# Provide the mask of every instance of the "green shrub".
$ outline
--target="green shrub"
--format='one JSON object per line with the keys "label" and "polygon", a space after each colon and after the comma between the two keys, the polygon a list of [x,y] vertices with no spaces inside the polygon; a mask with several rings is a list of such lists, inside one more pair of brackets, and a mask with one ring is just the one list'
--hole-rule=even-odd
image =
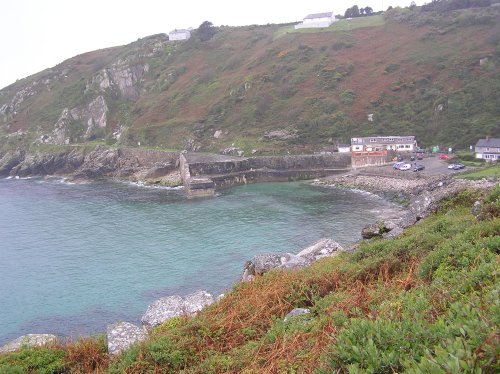
{"label": "green shrub", "polygon": [[353,104],[356,97],[357,96],[355,92],[351,90],[345,90],[339,94],[339,97],[342,103],[346,105],[350,106]]}
{"label": "green shrub", "polygon": [[4,356],[0,356],[0,373],[17,373],[34,372],[42,374],[61,373],[65,370],[65,365],[64,360],[65,354],[63,351],[59,350],[44,348],[24,348],[19,351]]}

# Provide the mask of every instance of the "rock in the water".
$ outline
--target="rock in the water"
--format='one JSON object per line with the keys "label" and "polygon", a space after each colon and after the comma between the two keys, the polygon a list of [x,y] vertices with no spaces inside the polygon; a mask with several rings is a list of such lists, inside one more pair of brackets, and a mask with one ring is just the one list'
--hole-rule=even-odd
{"label": "rock in the water", "polygon": [[0,353],[4,353],[13,352],[18,350],[25,346],[28,347],[37,347],[46,345],[51,343],[55,343],[57,340],[57,336],[50,334],[27,334],[16,339],[8,343],[0,348]]}
{"label": "rock in the water", "polygon": [[118,354],[124,350],[128,349],[132,344],[145,340],[147,336],[146,332],[141,328],[131,323],[127,322],[119,322],[114,324],[107,327],[107,331],[108,351],[110,355],[114,355]]}
{"label": "rock in the water", "polygon": [[159,325],[172,318],[184,315],[192,315],[214,302],[213,296],[205,291],[198,291],[183,298],[176,295],[162,298],[155,301],[155,302],[148,306],[146,313],[142,316],[141,321],[146,327],[154,327]]}
{"label": "rock in the water", "polygon": [[309,314],[310,312],[310,310],[306,308],[295,308],[287,314],[284,318],[284,322],[287,323],[290,319],[291,318],[302,315]]}

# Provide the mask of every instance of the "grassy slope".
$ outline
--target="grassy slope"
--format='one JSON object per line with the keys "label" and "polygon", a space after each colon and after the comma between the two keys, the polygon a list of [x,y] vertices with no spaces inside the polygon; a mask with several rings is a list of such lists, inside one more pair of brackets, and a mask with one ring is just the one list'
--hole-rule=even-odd
{"label": "grassy slope", "polygon": [[[485,197],[468,191],[444,203],[439,212],[406,231],[402,237],[392,240],[374,240],[363,243],[357,252],[323,260],[304,270],[295,272],[274,271],[249,283],[236,285],[232,292],[194,318],[176,318],[157,328],[149,341],[136,346],[110,362],[102,341],[84,341],[65,347],[26,350],[0,358],[0,371],[17,364],[20,370],[54,368],[63,371],[108,371],[113,373],[170,372],[200,373],[245,372],[346,372],[473,373],[493,373],[499,371],[498,352],[500,336],[500,306],[498,298],[498,283],[500,236],[500,187]],[[282,317],[294,307],[309,307],[312,313],[284,323]],[[471,205],[478,198],[484,200],[480,219],[470,214]]]}
{"label": "grassy slope", "polygon": [[[411,133],[417,135],[423,146],[438,143],[455,147],[464,147],[487,135],[500,136],[499,73],[499,13],[492,9],[448,13],[444,16],[398,11],[385,15],[339,22],[319,32],[292,32],[291,27],[277,25],[221,28],[212,40],[202,43],[193,38],[185,43],[170,44],[163,53],[150,57],[143,56],[160,36],[145,38],[126,46],[97,51],[75,57],[54,68],[21,81],[1,92],[0,105],[10,99],[14,93],[34,80],[57,75],[50,89],[27,99],[16,116],[6,125],[0,125],[0,131],[9,132],[29,128],[33,131],[50,131],[64,107],[83,105],[92,99],[91,93],[84,93],[86,83],[96,72],[121,58],[133,56],[132,63],[148,63],[151,69],[140,84],[141,94],[137,101],[124,100],[109,93],[105,94],[110,110],[108,124],[112,130],[121,124],[131,126],[123,142],[182,149],[190,138],[204,150],[217,151],[234,143],[248,151],[256,147],[262,154],[291,150],[297,152],[310,151],[335,141],[346,142],[355,135]],[[290,128],[298,130],[299,139],[269,142],[261,139],[268,130]],[[216,130],[228,131],[220,140],[212,137]],[[489,61],[481,67],[478,59],[488,57]],[[365,118],[372,112],[375,120],[372,124]]]}

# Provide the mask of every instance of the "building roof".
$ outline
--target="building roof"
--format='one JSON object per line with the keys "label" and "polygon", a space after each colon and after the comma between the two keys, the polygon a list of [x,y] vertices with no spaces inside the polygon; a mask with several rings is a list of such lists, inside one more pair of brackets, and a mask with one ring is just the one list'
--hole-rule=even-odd
{"label": "building roof", "polygon": [[308,19],[324,18],[331,17],[333,13],[333,12],[328,12],[324,13],[320,13],[307,15],[303,20]]}
{"label": "building roof", "polygon": [[500,138],[488,138],[484,139],[479,139],[476,145],[476,147],[500,147]]}
{"label": "building roof", "polygon": [[184,29],[176,29],[171,31],[170,30],[169,34],[182,33],[190,33],[190,30]]}
{"label": "building roof", "polygon": [[338,144],[338,148],[349,148],[350,146],[350,144]]}
{"label": "building roof", "polygon": [[[398,144],[402,142],[407,143],[408,141],[412,142],[415,140],[415,136],[405,135],[401,136],[400,134],[396,136],[377,136],[363,137],[351,138],[351,144],[358,144],[356,145],[365,144],[384,144],[393,143]],[[374,142],[370,141],[372,139],[376,140]]]}

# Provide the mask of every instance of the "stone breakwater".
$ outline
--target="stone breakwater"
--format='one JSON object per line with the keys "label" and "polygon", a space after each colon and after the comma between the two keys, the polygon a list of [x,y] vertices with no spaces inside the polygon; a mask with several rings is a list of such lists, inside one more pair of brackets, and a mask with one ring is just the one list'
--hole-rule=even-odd
{"label": "stone breakwater", "polygon": [[326,185],[330,185],[344,187],[354,189],[359,189],[375,193],[379,193],[385,195],[388,193],[401,193],[409,196],[412,195],[417,195],[428,188],[433,184],[438,183],[443,181],[443,177],[433,177],[418,179],[411,179],[395,178],[380,176],[371,176],[355,174],[345,174],[340,176],[333,176],[324,178],[319,184]]}

